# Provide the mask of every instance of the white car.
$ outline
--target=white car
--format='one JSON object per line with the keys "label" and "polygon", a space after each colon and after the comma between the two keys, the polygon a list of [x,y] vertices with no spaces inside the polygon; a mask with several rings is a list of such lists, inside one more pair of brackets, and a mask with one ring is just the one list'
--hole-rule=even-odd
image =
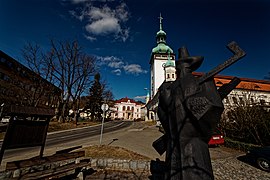
{"label": "white car", "polygon": [[11,117],[7,116],[6,116],[1,119],[1,123],[9,123],[9,121]]}
{"label": "white car", "polygon": [[156,121],[156,127],[160,127],[161,126],[161,122],[160,121]]}

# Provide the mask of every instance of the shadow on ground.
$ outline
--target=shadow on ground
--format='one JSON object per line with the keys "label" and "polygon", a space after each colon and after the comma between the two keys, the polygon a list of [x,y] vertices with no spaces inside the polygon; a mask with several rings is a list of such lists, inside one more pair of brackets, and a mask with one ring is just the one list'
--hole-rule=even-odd
{"label": "shadow on ground", "polygon": [[257,165],[256,164],[255,159],[253,159],[250,157],[246,155],[242,155],[242,156],[237,157],[238,160],[249,165],[254,167],[258,169],[259,169]]}

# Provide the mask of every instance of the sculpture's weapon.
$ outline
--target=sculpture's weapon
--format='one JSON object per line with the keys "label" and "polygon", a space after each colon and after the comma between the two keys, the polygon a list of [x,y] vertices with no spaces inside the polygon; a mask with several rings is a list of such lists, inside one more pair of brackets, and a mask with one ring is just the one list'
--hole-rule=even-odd
{"label": "sculpture's weapon", "polygon": [[219,65],[199,78],[199,84],[201,84],[207,80],[214,77],[217,74],[233,64],[245,56],[246,54],[238,45],[234,40],[227,45],[227,47],[234,55],[227,60],[223,63]]}

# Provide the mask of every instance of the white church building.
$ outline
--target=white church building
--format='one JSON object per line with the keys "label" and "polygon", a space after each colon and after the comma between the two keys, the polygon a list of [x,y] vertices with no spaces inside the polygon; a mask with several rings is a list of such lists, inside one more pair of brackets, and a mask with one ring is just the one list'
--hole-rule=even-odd
{"label": "white church building", "polygon": [[[145,119],[146,120],[158,121],[157,111],[158,101],[158,89],[164,81],[173,81],[177,78],[176,75],[175,62],[176,56],[172,49],[166,43],[166,33],[163,29],[162,24],[162,18],[160,15],[160,26],[159,30],[156,34],[156,41],[157,45],[152,49],[150,61],[151,78],[151,82],[150,95],[148,94],[146,101],[146,105],[147,111]],[[224,99],[224,103],[225,109],[236,104],[243,102],[259,103],[266,106],[270,106],[270,81],[245,78],[239,78],[241,81],[239,85]],[[231,76],[216,75],[214,78],[217,88],[230,81],[234,77]],[[202,76],[203,73],[194,72],[193,74],[196,76]]]}

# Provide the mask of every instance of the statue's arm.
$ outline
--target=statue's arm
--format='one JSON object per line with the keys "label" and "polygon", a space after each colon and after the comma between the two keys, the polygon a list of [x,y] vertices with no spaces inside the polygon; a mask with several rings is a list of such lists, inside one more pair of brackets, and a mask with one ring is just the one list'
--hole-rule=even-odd
{"label": "statue's arm", "polygon": [[171,103],[172,98],[171,95],[171,91],[170,87],[171,83],[164,83],[160,86],[159,91],[159,100],[158,111],[157,111],[159,119],[163,128],[164,128],[165,132],[168,132],[169,128],[168,119],[169,111],[168,113],[168,108]]}

